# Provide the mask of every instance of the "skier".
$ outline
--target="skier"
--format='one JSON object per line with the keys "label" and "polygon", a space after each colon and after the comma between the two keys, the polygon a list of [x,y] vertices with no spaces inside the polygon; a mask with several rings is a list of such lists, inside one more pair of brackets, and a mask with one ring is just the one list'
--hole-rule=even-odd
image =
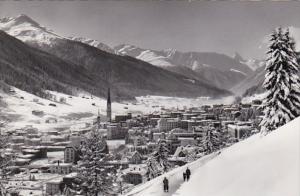
{"label": "skier", "polygon": [[187,175],[184,171],[183,173],[183,177],[184,181],[186,181]]}
{"label": "skier", "polygon": [[167,178],[165,177],[163,181],[164,188],[164,192],[168,192],[169,190],[169,182]]}
{"label": "skier", "polygon": [[191,173],[190,169],[188,168],[187,167],[186,172],[187,181],[189,181]]}

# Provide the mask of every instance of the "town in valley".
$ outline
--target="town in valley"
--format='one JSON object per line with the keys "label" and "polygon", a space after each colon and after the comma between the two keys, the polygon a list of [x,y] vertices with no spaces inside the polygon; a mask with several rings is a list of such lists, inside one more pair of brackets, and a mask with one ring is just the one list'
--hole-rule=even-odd
{"label": "town in valley", "polygon": [[[238,100],[231,104],[205,104],[199,107],[167,108],[161,107],[156,112],[141,114],[128,113],[112,115],[114,107],[108,89],[106,115],[102,120],[99,113],[90,121],[82,122],[83,126],[76,129],[64,129],[54,128],[41,133],[34,125],[27,125],[22,128],[7,131],[1,126],[1,133],[9,141],[7,147],[2,149],[7,156],[13,156],[9,165],[6,169],[10,171],[2,174],[7,181],[3,184],[6,191],[12,195],[47,195],[66,194],[67,187],[74,185],[81,156],[80,147],[92,132],[97,132],[101,135],[103,148],[101,153],[105,154],[101,166],[114,178],[111,195],[129,192],[135,185],[144,183],[161,174],[159,170],[150,175],[148,158],[161,145],[167,148],[167,160],[169,165],[168,170],[181,166],[198,159],[208,154],[219,151],[256,133],[262,114],[260,107],[261,103],[260,99],[254,99],[247,103],[242,103]],[[58,119],[52,117],[46,120],[45,124],[56,124]],[[32,114],[38,116],[43,115],[43,111],[32,110]],[[59,100],[67,103],[68,98]],[[51,107],[56,107],[55,101]],[[75,195],[74,191],[68,195]]]}
{"label": "town in valley", "polygon": [[300,196],[300,10],[300,3],[296,1],[223,1],[177,0],[100,0],[18,1],[0,0],[0,196]]}

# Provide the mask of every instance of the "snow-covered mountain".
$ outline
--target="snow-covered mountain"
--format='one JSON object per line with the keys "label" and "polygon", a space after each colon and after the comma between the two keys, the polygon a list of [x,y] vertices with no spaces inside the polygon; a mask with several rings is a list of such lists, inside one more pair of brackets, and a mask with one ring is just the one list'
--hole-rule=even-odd
{"label": "snow-covered mountain", "polygon": [[[26,90],[23,84],[25,80],[27,87],[30,82],[28,78],[32,79],[38,84],[32,91],[38,88],[50,86],[52,90],[58,90],[62,87],[70,87],[83,88],[87,91],[101,96],[105,96],[109,85],[111,87],[113,96],[118,100],[131,99],[137,96],[148,95],[176,96],[185,97],[195,97],[204,96],[215,97],[232,94],[230,92],[216,87],[203,80],[191,78],[181,74],[171,72],[152,65],[146,62],[131,57],[118,55],[109,52],[99,49],[101,44],[98,41],[81,38],[72,38],[76,40],[63,37],[43,27],[24,14],[14,18],[4,18],[0,20],[0,29],[7,33],[0,31],[0,40],[4,43],[0,45],[5,50],[0,50],[0,55],[8,57],[3,59],[0,58],[0,73],[4,78],[8,80],[10,85],[16,85],[23,90]],[[4,74],[10,72],[14,75],[22,74],[22,82]],[[42,80],[38,80],[42,75],[47,76],[52,79],[47,81],[45,76]],[[41,73],[35,73],[38,68]],[[70,79],[76,75],[76,79]],[[48,86],[42,84],[45,81]],[[20,42],[19,40],[25,42],[26,44]],[[70,73],[71,68],[74,73]],[[26,70],[26,75],[22,71]]]}
{"label": "snow-covered mountain", "polygon": [[244,62],[240,61],[228,56],[221,54],[209,52],[182,52],[172,49],[168,49],[160,51],[140,48],[136,46],[123,44],[115,47],[114,49],[121,55],[127,55],[147,62],[153,65],[175,72],[183,74],[184,73],[188,74],[188,78],[192,75],[197,79],[201,78],[207,80],[211,83],[221,88],[227,89],[240,82],[253,72]]}
{"label": "snow-covered mountain", "polygon": [[[254,72],[247,77],[247,78],[230,89],[233,92],[238,95],[241,95],[250,96],[254,94],[263,92],[262,84],[264,80],[265,74],[265,61],[263,60],[250,60],[246,61],[236,55],[235,59],[236,58],[240,58],[238,59],[253,68],[257,67]],[[300,48],[300,28],[293,27],[289,27],[289,30],[296,43],[296,49],[298,52],[298,61],[300,64],[300,52],[299,54]],[[263,39],[262,46],[265,50],[267,50],[267,46],[269,42],[269,36],[267,36]],[[299,74],[300,76],[300,71]]]}
{"label": "snow-covered mountain", "polygon": [[254,71],[259,68],[263,66],[264,66],[264,62],[263,60],[253,59],[249,59],[245,60],[240,54],[236,52],[234,56],[233,57],[233,58],[241,63],[246,65],[251,69]]}
{"label": "snow-covered mountain", "polygon": [[36,44],[40,46],[46,45],[50,46],[63,39],[68,39],[84,43],[110,53],[115,53],[115,51],[107,45],[96,40],[80,37],[65,37],[61,36],[41,25],[26,15],[22,14],[16,17],[10,17],[0,18],[0,30],[4,31],[10,35],[19,39],[27,43]]}
{"label": "snow-covered mountain", "polygon": [[[285,195],[294,196],[300,195],[300,131],[300,117],[299,117],[265,136],[257,134],[222,151],[221,154],[211,154],[187,165],[173,170],[144,184],[137,187],[127,194],[127,196],[167,196],[171,195],[182,196],[197,196],[201,195],[210,196],[279,196]],[[169,179],[170,193],[164,193],[162,187],[162,180],[165,175]],[[191,179],[187,182],[183,182],[182,175],[187,166],[191,169]]]}
{"label": "snow-covered mountain", "polygon": [[65,38],[61,36],[56,34],[52,31],[47,29],[36,22],[29,17],[23,14],[16,17],[9,17],[1,18],[0,21],[0,30],[4,31],[10,35],[19,39],[25,42],[28,42],[39,45],[51,45],[57,41],[58,40],[65,39]]}
{"label": "snow-covered mountain", "polygon": [[[63,37],[42,26],[26,15],[21,15],[16,17],[9,17],[0,19],[0,29],[13,36],[33,46],[55,55],[66,60],[75,60],[71,57],[73,53],[67,54],[63,54],[66,52],[71,52],[69,47],[65,46],[71,43],[67,40],[79,42],[86,44],[112,54],[116,54],[127,55],[146,62],[156,66],[178,74],[183,75],[188,79],[193,80],[198,80],[218,87],[219,88],[228,89],[240,82],[253,71],[245,65],[225,55],[214,53],[201,53],[191,52],[185,53],[170,49],[161,51],[143,49],[130,45],[122,45],[112,48],[96,40],[79,37]],[[76,50],[80,50],[77,46]]]}
{"label": "snow-covered mountain", "polygon": [[264,61],[262,60],[253,59],[249,59],[245,61],[242,61],[242,63],[247,65],[248,66],[254,71],[258,69],[259,68],[264,66]]}
{"label": "snow-covered mountain", "polygon": [[166,67],[175,66],[177,65],[173,65],[168,58],[168,56],[166,56],[162,53],[158,51],[151,50],[139,48],[135,46],[131,45],[123,44],[125,45],[120,45],[115,47],[116,52],[121,55],[126,55],[131,56],[136,58],[150,63],[153,65],[160,67]]}
{"label": "snow-covered mountain", "polygon": [[69,37],[69,39],[80,42],[84,43],[97,48],[103,51],[105,51],[109,53],[115,54],[116,52],[112,48],[105,44],[100,42],[100,41],[87,38],[81,37]]}
{"label": "snow-covered mountain", "polygon": [[263,91],[262,86],[263,80],[264,82],[265,70],[265,66],[263,66],[258,68],[254,71],[254,72],[241,82],[233,87],[231,90],[233,92],[237,95],[247,95],[245,96],[251,95],[256,93],[260,93]]}

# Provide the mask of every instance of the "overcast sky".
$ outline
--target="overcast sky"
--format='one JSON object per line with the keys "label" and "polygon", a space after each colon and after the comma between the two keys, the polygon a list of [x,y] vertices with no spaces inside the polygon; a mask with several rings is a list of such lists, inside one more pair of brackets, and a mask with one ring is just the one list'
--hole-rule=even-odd
{"label": "overcast sky", "polygon": [[0,1],[0,17],[7,16],[15,16],[21,14],[26,14],[42,25],[47,27],[64,36],[82,36],[98,40],[111,46],[113,46],[124,43],[133,44],[143,48],[159,49],[172,48],[184,51],[212,51],[232,55],[236,51],[245,57],[250,58],[254,57],[259,58],[263,57],[264,53],[259,47],[264,37],[268,34],[277,26],[291,26],[300,27],[300,2],[223,2],[153,1],[124,0],[114,1],[75,1],[66,0],[62,2],[58,1]]}

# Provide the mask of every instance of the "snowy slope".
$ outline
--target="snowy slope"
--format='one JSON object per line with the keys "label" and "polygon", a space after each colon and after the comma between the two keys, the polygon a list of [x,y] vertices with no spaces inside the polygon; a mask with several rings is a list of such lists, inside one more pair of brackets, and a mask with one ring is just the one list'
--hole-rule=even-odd
{"label": "snowy slope", "polygon": [[0,21],[0,30],[4,31],[10,35],[19,39],[24,42],[28,42],[40,45],[51,45],[56,41],[60,39],[65,39],[65,38],[54,33],[50,30],[48,30],[44,27],[41,26],[26,15],[20,15],[16,17],[11,17],[1,18]]}
{"label": "snowy slope", "polygon": [[147,62],[153,65],[160,66],[160,67],[169,66],[175,66],[173,65],[169,62],[168,61],[167,57],[161,56],[154,53],[154,52],[150,50],[146,50],[142,52],[136,57],[136,58]]}
{"label": "snowy slope", "polygon": [[230,69],[230,71],[242,74],[243,75],[247,76],[247,74],[241,71],[234,69]]}
{"label": "snowy slope", "polygon": [[258,69],[259,68],[264,66],[264,62],[263,60],[249,59],[248,60],[242,61],[240,62],[244,64],[245,64],[254,71]]}
{"label": "snowy slope", "polygon": [[189,182],[183,185],[175,194],[179,196],[197,196],[201,195],[210,196],[278,196],[286,195],[291,196],[300,196],[300,116],[297,119],[276,130],[265,137],[261,137],[259,134],[233,146],[223,152],[217,157],[196,171]]}
{"label": "snowy slope", "polygon": [[[139,186],[138,186],[128,193],[127,192],[126,196],[158,196],[162,195],[165,196],[173,195],[178,188],[180,187],[183,182],[183,177],[182,175],[184,171],[185,171],[188,166],[191,171],[191,173],[198,168],[201,167],[214,158],[219,154],[215,153],[214,154],[208,155],[201,158],[196,161],[189,164],[188,165],[177,168],[146,183]],[[163,192],[162,182],[164,177],[167,177],[169,181],[169,192],[167,193]]]}
{"label": "snowy slope", "polygon": [[48,29],[42,26],[33,20],[29,17],[23,14],[16,17],[10,17],[0,18],[0,30],[4,31],[10,35],[19,39],[24,42],[41,46],[45,45],[50,46],[62,39],[68,39],[84,43],[110,53],[116,53],[113,49],[106,45],[96,40],[80,37],[71,37],[67,38],[59,35]]}
{"label": "snowy slope", "polygon": [[116,46],[115,49],[118,54],[123,55],[128,55],[136,58],[149,63],[156,66],[164,68],[168,67],[172,67],[176,66],[171,63],[168,55],[167,56],[163,53],[158,51],[148,49],[144,49],[131,45],[125,44],[121,44],[123,45]]}
{"label": "snowy slope", "polygon": [[99,40],[88,39],[90,38],[78,37],[70,37],[69,39],[80,42],[84,43],[97,48],[103,51],[114,54],[117,52],[115,50],[111,48],[107,45],[98,41]]}
{"label": "snowy slope", "polygon": [[[69,63],[73,64],[76,68],[81,70],[75,73],[83,73],[77,82],[89,81],[95,83],[84,87],[74,84],[78,80],[70,80],[74,87],[76,86],[91,92],[91,88],[96,88],[96,94],[102,96],[108,87],[108,80],[113,83],[114,94],[119,100],[132,99],[136,96],[147,95],[162,95],[186,97],[209,96],[222,96],[231,94],[229,91],[218,88],[214,85],[208,83],[202,80],[195,80],[195,84],[185,79],[191,79],[180,73],[178,74],[164,70],[145,62],[137,59],[122,56],[109,52],[104,52],[90,46],[105,47],[107,51],[109,49],[95,40],[80,38],[74,38],[76,41],[64,38],[41,26],[26,15],[21,15],[14,18],[4,18],[0,19],[0,30],[4,31],[18,39],[23,41],[34,48],[47,52],[51,57],[62,60],[60,64],[56,63],[48,68],[58,67],[63,71],[57,72],[61,75],[68,71],[68,66],[63,66],[64,64]],[[5,66],[8,67],[8,63],[21,65],[20,61],[12,63],[13,52],[9,46],[10,62],[6,62]],[[10,39],[4,38],[9,36],[1,31],[3,39],[9,44]],[[68,83],[60,78],[66,79],[69,77],[60,77],[59,82]],[[24,49],[18,51],[21,55],[28,51]],[[46,59],[38,57],[37,60],[41,61]],[[40,66],[45,65],[42,63],[36,63]],[[15,85],[11,80],[9,84]],[[24,89],[20,85],[16,87]],[[36,58],[30,58],[25,56],[31,60]],[[34,75],[35,74],[28,74],[29,76]],[[83,76],[89,76],[84,79]],[[6,67],[5,71],[9,70]]]}
{"label": "snowy slope", "polygon": [[[157,178],[138,186],[125,195],[128,196],[167,196],[171,195],[182,196],[281,196],[285,195],[292,196],[300,196],[300,116],[298,118],[275,131],[264,137],[259,134],[255,135],[224,150],[220,154],[216,153],[209,155],[187,165],[175,169]],[[164,175],[169,179],[170,193],[164,193],[162,189],[162,182]],[[189,182],[183,182],[182,175],[187,166],[191,169],[192,175]]]}
{"label": "snowy slope", "polygon": [[[78,124],[90,123],[95,119],[99,109],[103,120],[105,120],[106,110],[106,100],[102,98],[96,97],[91,98],[90,94],[82,92],[75,96],[71,96],[61,93],[49,91],[52,95],[56,96],[56,100],[59,101],[62,97],[66,99],[66,103],[65,104],[44,99],[41,98],[16,88],[12,88],[16,92],[13,94],[6,94],[0,90],[0,101],[6,104],[0,104],[0,121],[2,115],[7,119],[9,119],[7,123],[7,129],[12,129],[21,128],[27,125],[31,125],[40,129],[40,131],[44,131],[58,127],[69,127]],[[120,103],[114,102],[112,104],[112,110],[113,116],[117,114],[125,114],[129,112],[135,115],[149,113],[160,113],[162,108],[168,109],[175,108],[183,109],[185,107],[199,106],[203,104],[212,104],[218,102],[229,103],[233,101],[233,97],[227,97],[226,99],[218,100],[211,100],[206,97],[198,98],[194,99],[158,96],[144,96],[140,97],[137,97],[135,102]],[[58,119],[58,123],[52,124],[45,123],[46,119],[52,117]],[[43,111],[45,115],[43,116],[37,116],[32,114],[33,110]],[[54,103],[56,107],[49,106],[50,103]]]}
{"label": "snowy slope", "polygon": [[248,67],[254,71],[260,67],[262,67],[264,65],[264,61],[263,60],[253,59],[245,59],[237,52],[236,51],[233,57],[233,58],[243,64],[247,65]]}

